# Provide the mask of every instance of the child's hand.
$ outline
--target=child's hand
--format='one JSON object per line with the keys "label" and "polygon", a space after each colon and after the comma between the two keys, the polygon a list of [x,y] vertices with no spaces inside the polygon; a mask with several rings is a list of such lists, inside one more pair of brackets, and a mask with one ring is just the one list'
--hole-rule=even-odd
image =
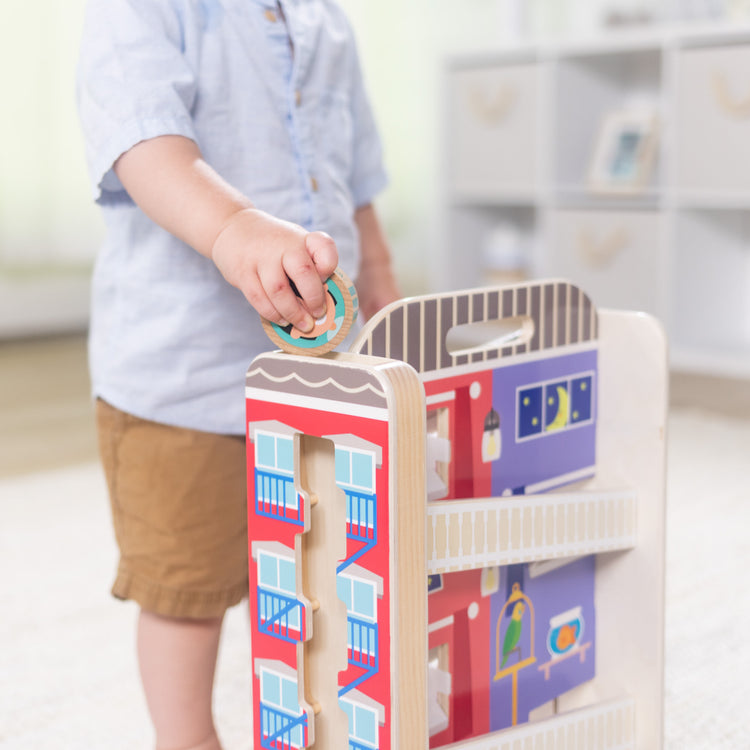
{"label": "child's hand", "polygon": [[[324,282],[333,272],[338,264],[338,254],[334,241],[324,232],[308,232],[298,225],[275,218],[255,208],[246,208],[233,214],[224,225],[213,244],[211,256],[215,264],[226,280],[241,291],[250,303],[264,318],[283,326],[289,323],[302,332],[310,332],[316,320],[325,314],[326,302]],[[299,295],[295,294],[290,282],[294,284]]]}

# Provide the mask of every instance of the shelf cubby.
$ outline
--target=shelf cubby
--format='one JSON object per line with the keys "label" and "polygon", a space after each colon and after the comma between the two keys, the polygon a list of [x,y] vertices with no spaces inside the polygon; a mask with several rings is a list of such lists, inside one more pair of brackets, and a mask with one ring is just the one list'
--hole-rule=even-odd
{"label": "shelf cubby", "polygon": [[[446,161],[447,231],[436,287],[444,289],[482,284],[492,273],[492,253],[485,252],[499,223],[507,222],[515,236],[517,264],[532,278],[560,276],[584,287],[598,306],[648,311],[663,321],[671,340],[671,367],[715,375],[750,377],[750,281],[747,218],[750,207],[750,87],[744,74],[750,64],[750,27],[710,24],[613,33],[605,39],[543,42],[520,53],[501,50],[493,56],[451,59],[447,66],[445,150]],[[625,111],[652,112],[656,120],[656,151],[645,183],[615,193],[591,182],[592,165],[606,116]],[[466,71],[479,64],[485,76],[500,80],[522,67],[533,80],[519,137],[507,128],[488,129],[484,138],[474,138],[466,126]],[[463,179],[471,165],[492,165],[490,182]],[[519,180],[513,164],[527,163],[526,180]]]}

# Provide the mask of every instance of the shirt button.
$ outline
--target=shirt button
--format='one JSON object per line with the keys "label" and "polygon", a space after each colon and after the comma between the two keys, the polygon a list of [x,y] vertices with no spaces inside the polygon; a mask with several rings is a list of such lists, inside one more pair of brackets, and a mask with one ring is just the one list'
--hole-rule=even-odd
{"label": "shirt button", "polygon": [[311,188],[313,192],[317,192],[318,190],[318,183],[315,177],[310,177],[310,182]]}
{"label": "shirt button", "polygon": [[270,22],[276,22],[277,20],[277,16],[275,12],[274,11],[270,9],[265,9],[264,14],[265,18]]}
{"label": "shirt button", "polygon": [[298,89],[295,93],[294,97],[296,106],[299,107],[301,103],[301,93]]}

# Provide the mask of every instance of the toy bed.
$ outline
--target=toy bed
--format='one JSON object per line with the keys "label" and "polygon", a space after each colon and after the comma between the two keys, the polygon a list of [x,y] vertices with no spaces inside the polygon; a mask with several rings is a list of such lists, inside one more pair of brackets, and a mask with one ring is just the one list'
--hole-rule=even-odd
{"label": "toy bed", "polygon": [[664,503],[667,388],[666,344],[659,324],[644,314],[597,310],[583,291],[564,281],[555,280],[402,300],[367,322],[350,351],[309,357],[279,352],[258,356],[248,370],[246,384],[254,747],[281,750],[310,747],[326,750],[419,750],[446,746],[476,750],[653,750],[662,746],[664,595]]}

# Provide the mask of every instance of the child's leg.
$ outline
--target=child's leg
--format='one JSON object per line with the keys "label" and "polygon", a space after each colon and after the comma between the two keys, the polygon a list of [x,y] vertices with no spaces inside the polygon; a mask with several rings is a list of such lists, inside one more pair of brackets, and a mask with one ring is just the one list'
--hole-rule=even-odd
{"label": "child's leg", "polygon": [[248,564],[245,450],[245,437],[221,435],[158,424],[121,411],[102,401],[97,401],[97,419],[102,460],[108,482],[115,531],[121,556],[112,593],[119,598],[134,600],[142,608],[138,628],[138,652],[143,688],[156,732],[158,750],[220,750],[212,715],[211,695],[223,615],[227,608],[240,602],[248,594]]}
{"label": "child's leg", "polygon": [[141,676],[148,707],[156,732],[156,750],[222,750],[213,723],[212,705],[212,690],[222,622],[222,618],[196,620],[164,617],[141,610],[138,626],[138,653]]}

